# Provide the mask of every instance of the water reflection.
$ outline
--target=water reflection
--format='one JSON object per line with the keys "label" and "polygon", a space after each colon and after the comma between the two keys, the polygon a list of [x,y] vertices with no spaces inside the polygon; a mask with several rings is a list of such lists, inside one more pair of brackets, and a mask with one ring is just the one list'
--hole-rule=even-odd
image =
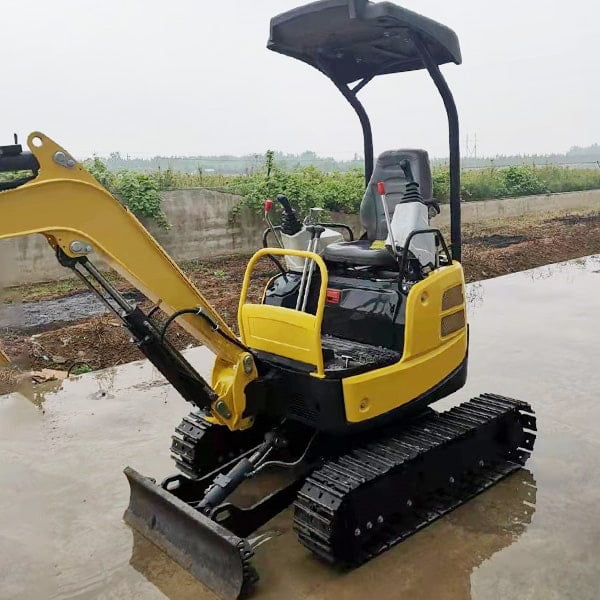
{"label": "water reflection", "polygon": [[168,598],[172,600],[199,600],[203,598],[213,598],[214,596],[203,587],[191,574],[169,558],[157,547],[136,531],[132,529],[133,543],[130,564]]}
{"label": "water reflection", "polygon": [[519,281],[538,282],[561,276],[566,284],[572,284],[581,272],[600,273],[600,254],[580,258],[565,262],[551,264],[525,271],[514,273],[503,277],[473,282],[466,285],[466,298],[469,311],[473,314],[483,306],[486,293],[486,286],[497,285],[499,281],[509,278],[513,283]]}
{"label": "water reflection", "polygon": [[31,402],[37,407],[41,409],[47,396],[60,390],[63,384],[63,379],[42,374],[32,376],[30,372],[25,372],[15,366],[11,366],[0,369],[0,394],[4,394],[17,393],[24,397]]}
{"label": "water reflection", "polygon": [[[397,598],[402,580],[402,597],[406,594],[411,600],[439,598],[471,599],[471,574],[485,561],[490,559],[498,552],[516,542],[531,523],[536,507],[536,483],[530,470],[522,469],[423,531],[359,569],[342,573],[313,558],[299,545],[291,528],[291,511],[286,511],[266,525],[266,530],[284,529],[285,533],[266,542],[257,549],[254,563],[261,575],[262,582],[254,592],[253,598],[300,598],[325,599],[335,594],[349,600],[364,599],[365,595]],[[170,600],[201,600],[215,597],[188,572],[172,561],[159,549],[134,530],[130,564]],[[444,557],[445,570],[442,578],[434,571],[440,556]],[[385,578],[380,573],[389,573]]]}

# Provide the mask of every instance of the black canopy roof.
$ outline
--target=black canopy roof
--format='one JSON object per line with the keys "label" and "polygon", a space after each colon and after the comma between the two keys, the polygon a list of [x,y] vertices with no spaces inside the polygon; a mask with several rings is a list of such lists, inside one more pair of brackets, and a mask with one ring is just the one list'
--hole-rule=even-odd
{"label": "black canopy roof", "polygon": [[413,42],[415,35],[419,35],[425,43],[433,59],[438,65],[451,62],[461,64],[460,46],[456,34],[446,26],[389,2],[374,3],[367,0],[320,0],[275,16],[271,20],[268,48],[303,61],[318,69],[338,83],[349,83],[381,74],[410,71],[426,68]]}

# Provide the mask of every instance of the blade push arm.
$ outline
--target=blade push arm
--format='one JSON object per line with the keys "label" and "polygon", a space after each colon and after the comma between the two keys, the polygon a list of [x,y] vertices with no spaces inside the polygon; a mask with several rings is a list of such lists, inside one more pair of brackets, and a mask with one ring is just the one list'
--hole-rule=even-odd
{"label": "blade push arm", "polygon": [[[238,342],[233,332],[158,243],[129,211],[106,190],[62,148],[43,134],[35,132],[28,137],[28,144],[40,167],[37,177],[15,189],[0,192],[0,239],[37,233],[43,234],[66,266],[87,268],[89,252],[96,252],[112,267],[168,315],[189,308],[200,309],[203,318],[193,314],[179,316],[179,323],[196,339],[211,349],[217,357],[211,385],[214,395],[210,397],[210,406],[216,419],[234,429],[249,426],[248,420],[242,417],[245,407],[244,387],[258,375],[252,357]],[[129,316],[139,327],[146,326],[150,337],[155,337],[148,322],[144,323],[139,314]],[[159,346],[167,341],[161,338],[153,344],[155,353],[147,354],[151,360],[161,353]],[[145,351],[138,332],[134,332],[141,349]],[[127,314],[127,306],[121,306],[122,311]],[[194,370],[194,376],[202,380]]]}

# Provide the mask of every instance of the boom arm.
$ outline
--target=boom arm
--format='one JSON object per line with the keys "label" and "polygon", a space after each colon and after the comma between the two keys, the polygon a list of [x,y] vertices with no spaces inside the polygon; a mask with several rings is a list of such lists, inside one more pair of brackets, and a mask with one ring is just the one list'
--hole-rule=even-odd
{"label": "boom arm", "polygon": [[[244,418],[246,385],[258,376],[252,356],[237,339],[232,331],[158,243],[129,211],[122,205],[61,147],[40,132],[33,132],[28,138],[28,144],[40,167],[38,176],[13,190],[0,192],[0,239],[39,233],[45,235],[63,265],[73,268],[79,276],[101,288],[118,306],[121,317],[134,335],[140,348],[187,400],[212,411],[214,418],[232,429],[244,428],[252,424],[248,418]],[[123,300],[90,262],[87,257],[91,250],[100,254],[106,262],[168,315],[190,308],[197,309],[199,314],[183,314],[179,322],[192,336],[212,350],[217,357],[210,387],[179,353],[163,339],[158,329],[143,312]]]}

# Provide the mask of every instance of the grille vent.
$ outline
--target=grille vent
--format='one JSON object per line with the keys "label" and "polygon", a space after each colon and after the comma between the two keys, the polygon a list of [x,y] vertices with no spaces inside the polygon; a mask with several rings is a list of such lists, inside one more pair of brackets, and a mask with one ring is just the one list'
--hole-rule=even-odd
{"label": "grille vent", "polygon": [[463,289],[462,285],[457,285],[445,291],[442,298],[442,312],[452,308],[460,305],[464,303]]}
{"label": "grille vent", "polygon": [[443,317],[441,321],[441,336],[444,337],[451,334],[465,327],[465,313],[464,309],[454,313]]}

